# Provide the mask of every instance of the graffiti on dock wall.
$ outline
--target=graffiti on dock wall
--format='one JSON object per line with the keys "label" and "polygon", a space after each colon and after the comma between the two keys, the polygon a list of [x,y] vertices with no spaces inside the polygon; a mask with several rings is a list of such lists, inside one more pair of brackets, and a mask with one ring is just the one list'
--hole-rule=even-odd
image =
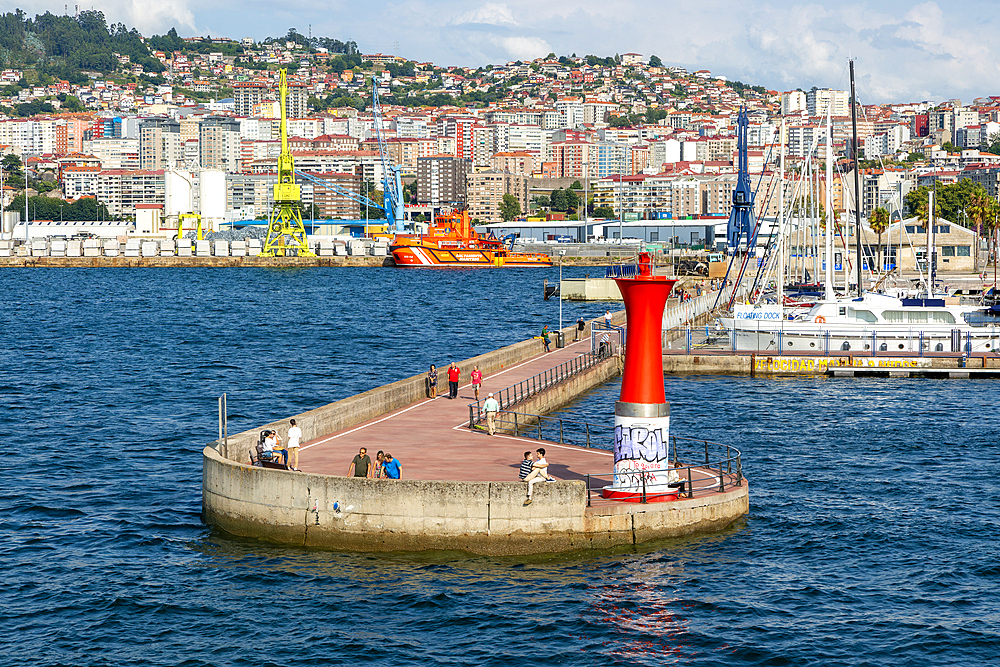
{"label": "graffiti on dock wall", "polygon": [[878,358],[864,357],[860,358],[840,357],[829,358],[825,357],[757,357],[754,362],[754,368],[756,372],[765,373],[825,373],[828,369],[848,367],[857,368],[916,368],[929,365],[929,361],[920,359]]}

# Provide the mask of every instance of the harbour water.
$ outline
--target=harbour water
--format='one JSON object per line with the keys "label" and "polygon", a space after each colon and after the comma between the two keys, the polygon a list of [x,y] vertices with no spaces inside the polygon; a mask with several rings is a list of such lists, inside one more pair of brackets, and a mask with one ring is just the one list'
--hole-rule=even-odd
{"label": "harbour water", "polygon": [[[374,269],[65,269],[0,271],[0,326],[6,346],[0,362],[0,423],[6,436],[7,472],[1,478],[3,587],[0,610],[8,638],[0,665],[432,664],[705,665],[721,664],[979,665],[1000,663],[1000,618],[994,598],[1000,579],[996,490],[1000,433],[994,417],[1000,382],[989,380],[760,379],[668,376],[673,433],[733,443],[743,451],[752,485],[748,520],[721,534],[660,542],[613,553],[506,559],[447,553],[366,556],[270,546],[215,533],[200,523],[200,450],[215,435],[215,397],[228,391],[231,429],[243,430],[439,365],[499,347],[557,324],[558,303],[541,301],[541,278],[556,279],[557,270],[437,271]],[[618,384],[611,382],[566,407],[565,414],[609,424]],[[604,313],[601,304],[566,304],[564,321]],[[566,269],[565,276],[583,277],[586,269]]]}

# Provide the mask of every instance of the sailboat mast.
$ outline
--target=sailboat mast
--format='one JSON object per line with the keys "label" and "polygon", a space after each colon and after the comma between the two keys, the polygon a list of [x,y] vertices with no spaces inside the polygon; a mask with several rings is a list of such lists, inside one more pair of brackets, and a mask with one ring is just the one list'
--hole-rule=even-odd
{"label": "sailboat mast", "polygon": [[784,304],[785,264],[785,180],[785,120],[782,116],[780,131],[781,135],[779,139],[780,153],[779,188],[779,217],[778,238],[779,248],[777,275],[777,303],[780,307]]}
{"label": "sailboat mast", "polygon": [[856,246],[857,276],[857,296],[862,296],[862,288],[861,211],[859,165],[858,154],[857,111],[857,102],[855,88],[855,80],[854,63],[853,58],[850,62],[852,136],[852,147],[854,170],[855,208],[856,230],[855,240]]}
{"label": "sailboat mast", "polygon": [[828,301],[834,300],[833,281],[833,223],[832,190],[833,166],[832,131],[832,104],[828,104],[828,110],[826,132],[827,151],[826,155],[825,212],[826,210],[825,247],[826,258],[825,265],[825,291],[824,298]]}

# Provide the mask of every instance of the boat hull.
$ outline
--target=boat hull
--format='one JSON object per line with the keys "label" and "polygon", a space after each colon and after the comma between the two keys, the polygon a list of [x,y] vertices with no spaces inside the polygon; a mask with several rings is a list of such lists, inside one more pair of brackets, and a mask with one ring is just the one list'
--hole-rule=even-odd
{"label": "boat hull", "polygon": [[993,352],[1000,349],[1000,328],[994,326],[980,327],[961,326],[912,328],[896,327],[854,327],[842,325],[821,328],[804,323],[787,322],[781,327],[768,326],[767,322],[759,322],[759,327],[736,322],[731,318],[721,318],[718,323],[728,332],[730,348],[739,351],[795,353],[807,352],[816,353],[844,352],[865,353],[879,352],[886,353],[972,353]]}
{"label": "boat hull", "polygon": [[550,267],[554,264],[548,256],[514,253],[498,253],[491,250],[471,248],[453,249],[436,248],[425,245],[401,245],[389,247],[397,267],[449,268],[493,268],[506,266],[519,267]]}

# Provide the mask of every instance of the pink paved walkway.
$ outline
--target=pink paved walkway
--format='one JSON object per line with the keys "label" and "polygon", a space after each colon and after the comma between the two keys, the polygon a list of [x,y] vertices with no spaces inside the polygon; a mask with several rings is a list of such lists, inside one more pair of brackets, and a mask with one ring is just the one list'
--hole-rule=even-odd
{"label": "pink paved walkway", "polygon": [[[470,403],[475,401],[469,378],[471,368],[461,367],[462,375],[458,399],[448,400],[445,368],[439,369],[439,395],[435,400],[425,399],[371,421],[337,433],[328,434],[305,443],[300,452],[300,470],[323,474],[346,475],[352,459],[362,445],[366,447],[372,460],[380,449],[391,454],[402,464],[403,479],[466,481],[513,481],[518,479],[518,470],[524,451],[545,447],[550,474],[559,479],[584,479],[585,474],[610,473],[614,464],[611,451],[584,448],[506,435],[492,435],[467,429]],[[486,377],[479,397],[484,401],[488,392],[501,389],[590,351],[590,338],[518,363]],[[591,434],[595,442],[605,437],[609,446],[613,435],[614,405],[608,405],[607,433]]]}

